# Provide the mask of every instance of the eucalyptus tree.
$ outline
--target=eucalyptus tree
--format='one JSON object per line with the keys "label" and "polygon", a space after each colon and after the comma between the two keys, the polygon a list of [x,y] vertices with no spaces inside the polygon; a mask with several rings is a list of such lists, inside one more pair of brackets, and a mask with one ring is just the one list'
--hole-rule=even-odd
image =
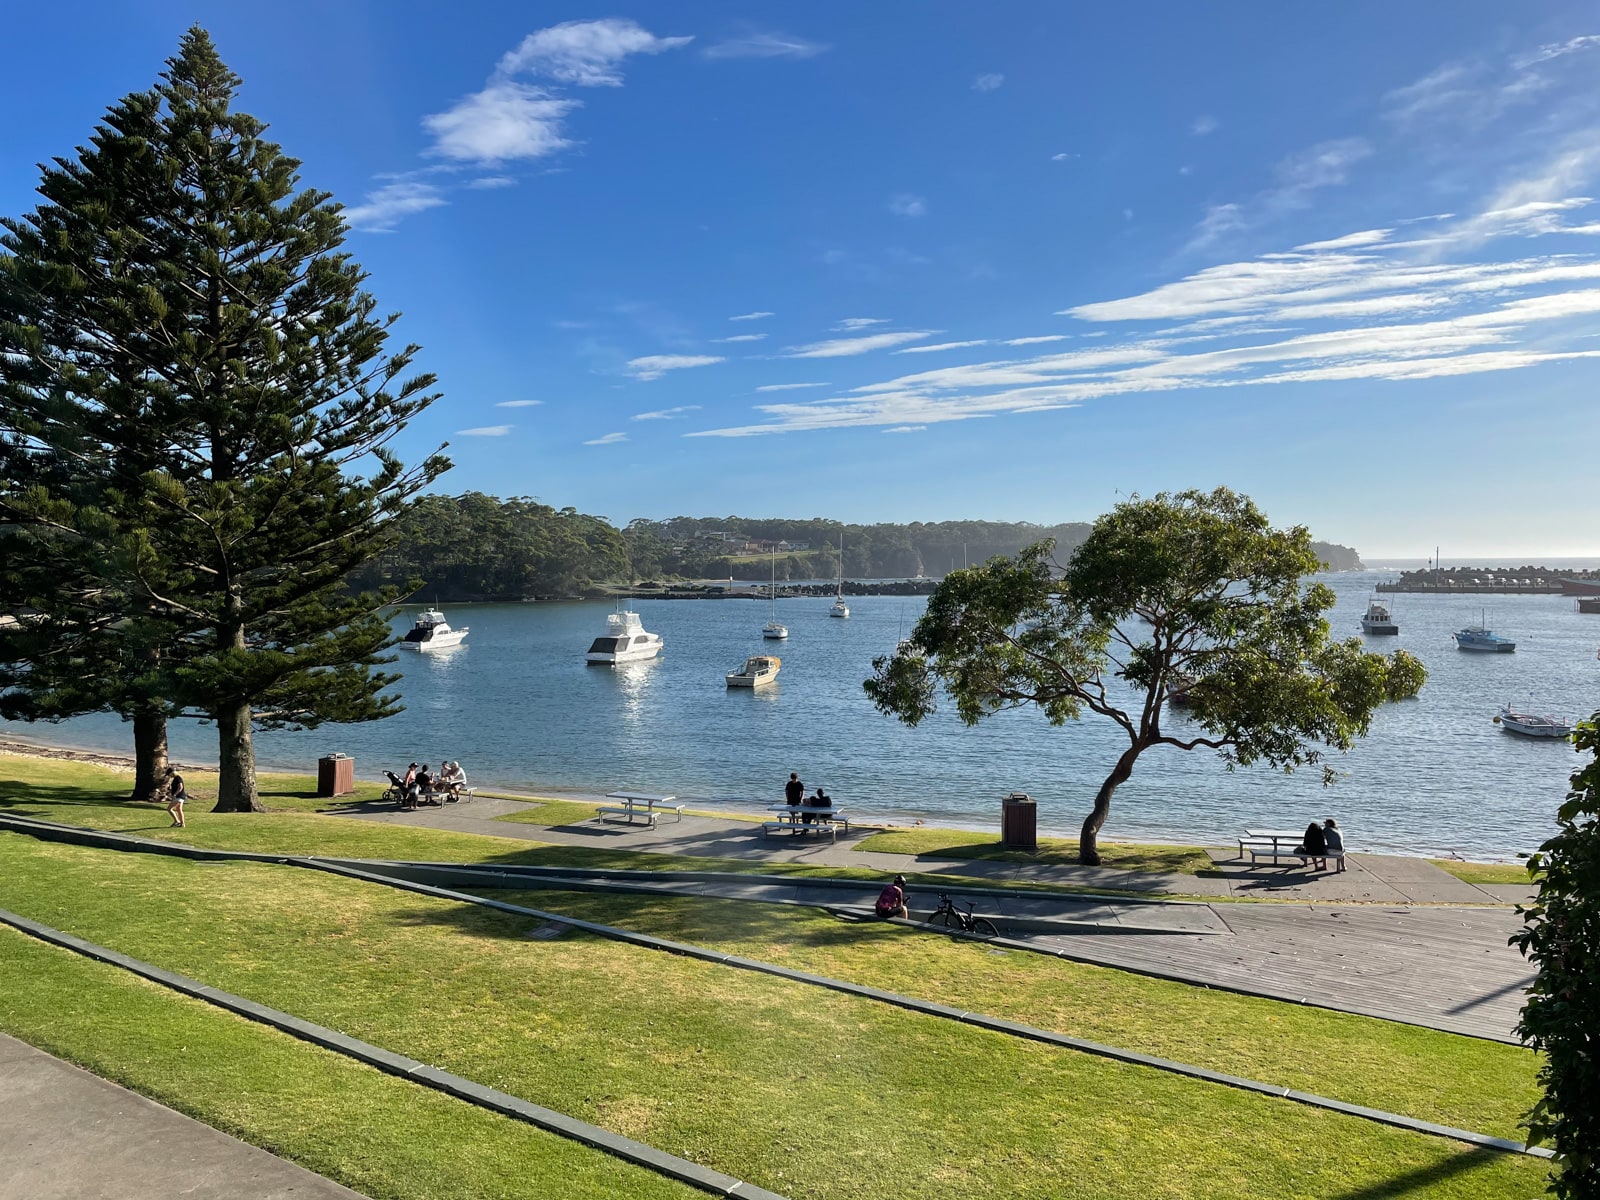
{"label": "eucalyptus tree", "polygon": [[0,266],[0,388],[12,457],[28,457],[39,480],[18,501],[24,521],[61,499],[62,539],[86,546],[107,597],[125,597],[124,620],[105,635],[164,627],[155,692],[171,710],[216,721],[219,740],[219,812],[257,809],[252,729],[383,718],[399,709],[383,652],[392,640],[382,609],[406,590],[399,585],[351,596],[343,581],[356,566],[389,548],[406,502],[450,465],[437,451],[408,469],[388,445],[434,399],[432,375],[409,373],[417,347],[385,348],[395,316],[379,317],[363,272],[343,248],[346,224],[328,193],[299,188],[298,164],[264,137],[265,125],[232,107],[239,84],[202,29],[193,28],[155,87],[116,104],[78,157],[44,168],[38,209],[6,224]]}
{"label": "eucalyptus tree", "polygon": [[[942,690],[969,725],[1002,710],[1033,705],[1057,726],[1091,712],[1119,728],[1127,742],[1098,791],[1080,832],[1080,862],[1099,864],[1097,842],[1117,788],[1131,777],[1140,755],[1156,747],[1214,750],[1229,768],[1260,762],[1285,771],[1321,764],[1326,783],[1334,779],[1324,751],[1349,749],[1367,731],[1377,706],[1416,694],[1426,677],[1420,662],[1401,650],[1391,657],[1366,652],[1358,640],[1333,641],[1324,615],[1335,601],[1331,588],[1305,580],[1321,566],[1305,528],[1274,529],[1249,498],[1221,489],[1131,499],[1099,519],[1062,569],[1052,561],[1052,541],[949,575],[932,593],[925,614],[895,655],[874,659],[874,676],[863,685],[878,709],[914,726],[934,711]],[[1175,694],[1187,702],[1178,718],[1166,707]]]}

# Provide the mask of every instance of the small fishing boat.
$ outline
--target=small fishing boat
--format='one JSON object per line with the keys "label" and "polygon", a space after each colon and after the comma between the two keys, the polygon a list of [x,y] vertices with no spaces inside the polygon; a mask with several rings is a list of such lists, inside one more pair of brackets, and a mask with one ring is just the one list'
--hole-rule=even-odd
{"label": "small fishing boat", "polygon": [[1516,643],[1512,640],[1494,633],[1483,624],[1475,627],[1470,626],[1458,631],[1452,635],[1459,649],[1465,651],[1510,653],[1516,649]]}
{"label": "small fishing boat", "polygon": [[664,649],[664,640],[658,635],[644,630],[638,612],[621,611],[608,614],[605,634],[595,639],[585,656],[587,663],[611,665],[654,659]]}
{"label": "small fishing boat", "polygon": [[441,611],[434,609],[426,609],[419,614],[412,628],[399,643],[400,647],[422,652],[427,652],[457,646],[465,639],[469,632],[469,628],[452,629]]}
{"label": "small fishing boat", "polygon": [[776,679],[781,666],[781,661],[778,657],[769,655],[759,655],[748,658],[741,668],[724,676],[728,687],[745,687],[756,688],[772,682]]}
{"label": "small fishing boat", "polygon": [[1398,625],[1394,620],[1387,605],[1373,597],[1369,602],[1367,609],[1360,622],[1363,633],[1370,635],[1396,635],[1400,632]]}
{"label": "small fishing boat", "polygon": [[1505,730],[1533,738],[1567,738],[1573,733],[1573,726],[1563,718],[1545,714],[1538,714],[1512,709],[1508,703],[1493,720]]}

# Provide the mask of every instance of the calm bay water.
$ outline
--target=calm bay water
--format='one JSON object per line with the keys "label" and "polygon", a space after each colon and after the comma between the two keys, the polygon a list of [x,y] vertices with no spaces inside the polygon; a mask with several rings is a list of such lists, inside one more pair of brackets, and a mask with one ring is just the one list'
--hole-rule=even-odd
{"label": "calm bay water", "polygon": [[[406,712],[377,724],[256,735],[262,768],[310,771],[317,757],[334,749],[355,755],[358,775],[370,779],[412,761],[461,760],[473,782],[517,789],[662,790],[714,807],[773,803],[791,769],[861,817],[995,828],[1001,795],[1019,789],[1039,800],[1042,831],[1073,833],[1121,747],[1118,730],[1096,718],[1053,728],[1033,711],[1006,712],[970,730],[945,711],[912,730],[876,713],[860,687],[875,655],[889,652],[922,610],[921,598],[859,597],[848,620],[829,619],[826,599],[779,601],[778,613],[792,634],[786,643],[762,642],[767,604],[748,600],[636,602],[646,628],[664,636],[667,650],[656,662],[613,668],[587,666],[581,657],[610,610],[604,603],[456,606],[446,614],[472,633],[457,650],[400,659]],[[1375,649],[1404,648],[1422,658],[1431,676],[1420,698],[1379,711],[1370,737],[1335,762],[1341,781],[1326,790],[1314,770],[1287,777],[1258,767],[1228,773],[1211,753],[1149,750],[1116,796],[1107,837],[1225,844],[1246,826],[1299,828],[1312,818],[1336,815],[1356,849],[1495,858],[1533,849],[1546,838],[1578,758],[1567,743],[1534,741],[1504,733],[1491,719],[1505,701],[1575,718],[1600,708],[1600,616],[1580,614],[1569,596],[1389,596],[1402,631],[1398,638],[1371,638]],[[127,752],[132,738],[122,722],[98,715],[53,726],[3,725],[9,734]],[[1330,618],[1338,636],[1354,635],[1373,585],[1393,570],[1326,576],[1340,598]],[[783,659],[779,681],[759,692],[726,689],[722,675],[761,651]],[[1450,632],[1480,620],[1519,643],[1513,655],[1468,654],[1455,649]],[[171,732],[175,758],[215,762],[214,730],[178,721]],[[408,628],[415,610],[407,609],[395,626]]]}

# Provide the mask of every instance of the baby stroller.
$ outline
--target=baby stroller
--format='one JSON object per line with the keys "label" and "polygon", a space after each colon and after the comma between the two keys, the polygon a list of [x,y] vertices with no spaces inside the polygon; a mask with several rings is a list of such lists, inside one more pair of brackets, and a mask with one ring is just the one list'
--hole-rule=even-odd
{"label": "baby stroller", "polygon": [[385,770],[384,773],[391,786],[387,788],[380,799],[380,802],[392,802],[399,808],[403,810],[416,809],[416,799],[415,794],[407,789],[403,780],[392,771]]}

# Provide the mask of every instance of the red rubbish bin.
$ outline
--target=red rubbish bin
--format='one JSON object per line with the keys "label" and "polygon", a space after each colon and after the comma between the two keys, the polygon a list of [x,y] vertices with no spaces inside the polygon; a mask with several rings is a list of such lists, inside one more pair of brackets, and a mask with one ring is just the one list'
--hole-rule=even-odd
{"label": "red rubbish bin", "polygon": [[1002,799],[1002,820],[1001,841],[1005,847],[1032,851],[1037,851],[1037,803],[1025,793],[1011,793]]}
{"label": "red rubbish bin", "polygon": [[317,797],[335,797],[354,792],[353,758],[340,752],[321,757],[318,761],[318,778]]}

